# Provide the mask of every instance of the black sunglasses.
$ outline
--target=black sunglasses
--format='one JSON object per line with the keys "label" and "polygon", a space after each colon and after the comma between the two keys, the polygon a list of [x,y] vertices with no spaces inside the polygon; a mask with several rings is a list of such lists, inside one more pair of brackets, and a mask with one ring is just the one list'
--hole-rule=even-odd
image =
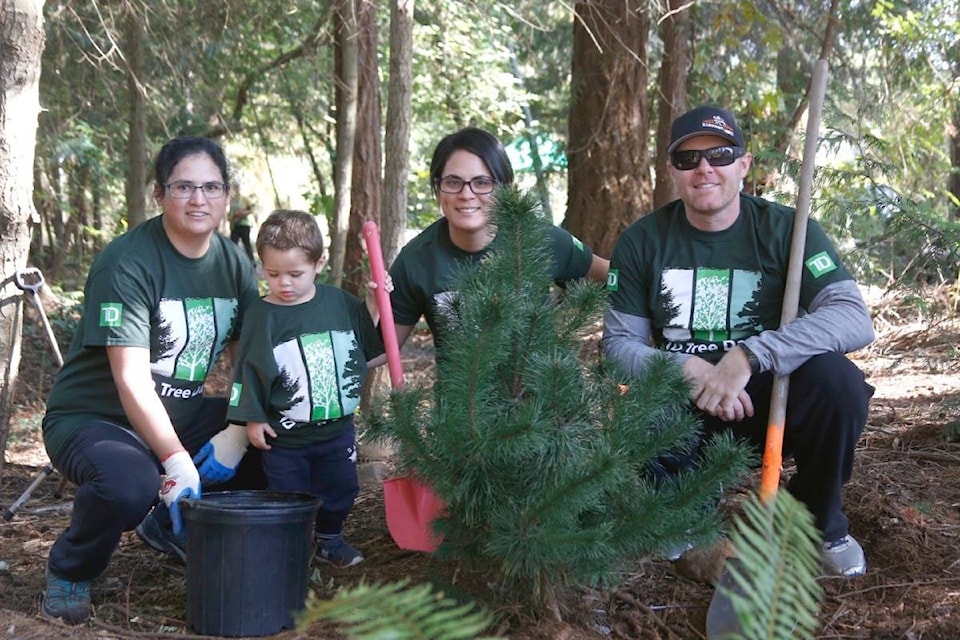
{"label": "black sunglasses", "polygon": [[703,150],[692,150],[674,151],[671,155],[671,163],[676,169],[685,171],[694,169],[699,166],[701,158],[705,158],[711,166],[727,166],[731,164],[738,158],[744,155],[745,149],[733,146],[720,146]]}

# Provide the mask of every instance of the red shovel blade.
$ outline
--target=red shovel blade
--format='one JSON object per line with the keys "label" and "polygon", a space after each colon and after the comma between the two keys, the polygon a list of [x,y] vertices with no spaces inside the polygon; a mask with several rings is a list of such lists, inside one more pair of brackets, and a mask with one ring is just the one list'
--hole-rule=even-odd
{"label": "red shovel blade", "polygon": [[445,504],[430,487],[410,476],[404,476],[385,480],[383,485],[387,527],[394,541],[401,549],[425,552],[434,552],[442,541],[442,537],[433,531],[432,524],[445,508]]}
{"label": "red shovel blade", "polygon": [[[387,479],[383,484],[386,519],[389,532],[400,549],[428,552],[434,552],[443,540],[432,530],[432,523],[446,506],[430,487],[409,476]],[[373,279],[376,283],[375,296],[380,314],[380,320],[392,386],[395,390],[403,387],[403,373],[390,300],[385,284],[386,275],[379,237],[379,230],[375,222],[369,220],[363,226]]]}

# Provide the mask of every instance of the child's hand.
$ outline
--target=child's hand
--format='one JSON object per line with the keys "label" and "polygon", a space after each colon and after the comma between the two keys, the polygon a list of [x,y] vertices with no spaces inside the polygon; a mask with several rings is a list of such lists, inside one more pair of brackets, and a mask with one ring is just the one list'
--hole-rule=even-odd
{"label": "child's hand", "polygon": [[[385,273],[385,279],[384,286],[385,290],[389,293],[394,290],[392,279],[389,273]],[[369,292],[375,291],[377,287],[377,283],[373,280],[368,280],[367,285]]]}
{"label": "child's hand", "polygon": [[257,448],[264,450],[268,450],[272,448],[266,441],[266,436],[268,435],[273,438],[277,437],[275,432],[267,422],[248,422],[246,429],[248,438],[251,444]]}
{"label": "child's hand", "polygon": [[[375,291],[377,287],[376,281],[368,280],[367,285],[367,292],[365,298],[365,302],[368,312],[375,325],[378,323],[380,318],[379,309],[375,296]],[[394,288],[392,280],[389,273],[385,273],[384,288],[387,293],[392,292]]]}

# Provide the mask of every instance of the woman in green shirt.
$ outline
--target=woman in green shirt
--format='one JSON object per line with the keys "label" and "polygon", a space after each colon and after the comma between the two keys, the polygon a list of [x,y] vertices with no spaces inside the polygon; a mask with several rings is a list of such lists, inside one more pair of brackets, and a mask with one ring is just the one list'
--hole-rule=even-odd
{"label": "woman in green shirt", "polygon": [[[395,322],[398,342],[402,346],[421,317],[425,318],[438,349],[443,342],[442,325],[438,319],[456,292],[450,290],[454,273],[461,264],[477,264],[496,241],[496,229],[490,222],[488,215],[497,185],[513,185],[514,172],[503,145],[494,134],[476,128],[464,128],[443,138],[434,150],[430,171],[431,187],[440,207],[442,217],[424,230],[402,249],[389,271],[394,288],[391,294],[391,304]],[[559,284],[585,277],[600,282],[606,282],[609,261],[594,254],[590,248],[563,229],[554,226],[551,231],[552,275]]]}

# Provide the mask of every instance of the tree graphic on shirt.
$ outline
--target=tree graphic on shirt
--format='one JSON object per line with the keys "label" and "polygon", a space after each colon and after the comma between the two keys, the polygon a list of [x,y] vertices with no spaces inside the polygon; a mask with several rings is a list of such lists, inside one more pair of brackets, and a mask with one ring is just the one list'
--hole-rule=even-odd
{"label": "tree graphic on shirt", "polygon": [[231,337],[235,335],[240,335],[236,331],[236,327],[239,321],[239,301],[235,298],[213,298],[213,306],[216,324],[217,342],[213,360],[215,362],[226,347]]}
{"label": "tree graphic on shirt", "polygon": [[350,412],[359,404],[362,388],[362,383],[366,368],[366,359],[355,336],[351,333],[338,332],[341,338],[349,338],[343,341],[347,346],[348,355],[342,369],[341,389],[345,412]]}
{"label": "tree graphic on shirt", "polygon": [[156,362],[165,358],[173,356],[173,352],[177,345],[177,337],[174,332],[173,326],[171,321],[161,314],[160,322],[157,327],[156,331],[152,332],[150,349],[152,356],[152,361]]}
{"label": "tree graphic on shirt", "polygon": [[[280,367],[278,374],[278,380],[281,391],[286,399],[286,406],[291,407],[303,401],[304,397],[301,393],[301,381],[285,367]],[[295,423],[283,421],[281,423],[285,428],[292,429]],[[282,414],[287,415],[287,412],[281,412]]]}
{"label": "tree graphic on shirt", "polygon": [[[695,337],[708,340],[717,340],[726,337],[728,313],[729,279],[729,271],[717,269],[697,269],[696,290],[692,322]],[[723,332],[721,336],[716,336],[714,332]]]}
{"label": "tree graphic on shirt", "polygon": [[336,361],[330,334],[325,332],[317,334],[308,334],[301,336],[301,342],[307,373],[309,377],[311,393],[311,420],[327,420],[340,417],[342,413],[339,400],[339,388]]}
{"label": "tree graphic on shirt", "polygon": [[185,300],[188,340],[178,358],[175,373],[175,378],[194,381],[203,381],[207,374],[210,364],[212,350],[216,337],[215,316],[211,299],[189,299]]}

